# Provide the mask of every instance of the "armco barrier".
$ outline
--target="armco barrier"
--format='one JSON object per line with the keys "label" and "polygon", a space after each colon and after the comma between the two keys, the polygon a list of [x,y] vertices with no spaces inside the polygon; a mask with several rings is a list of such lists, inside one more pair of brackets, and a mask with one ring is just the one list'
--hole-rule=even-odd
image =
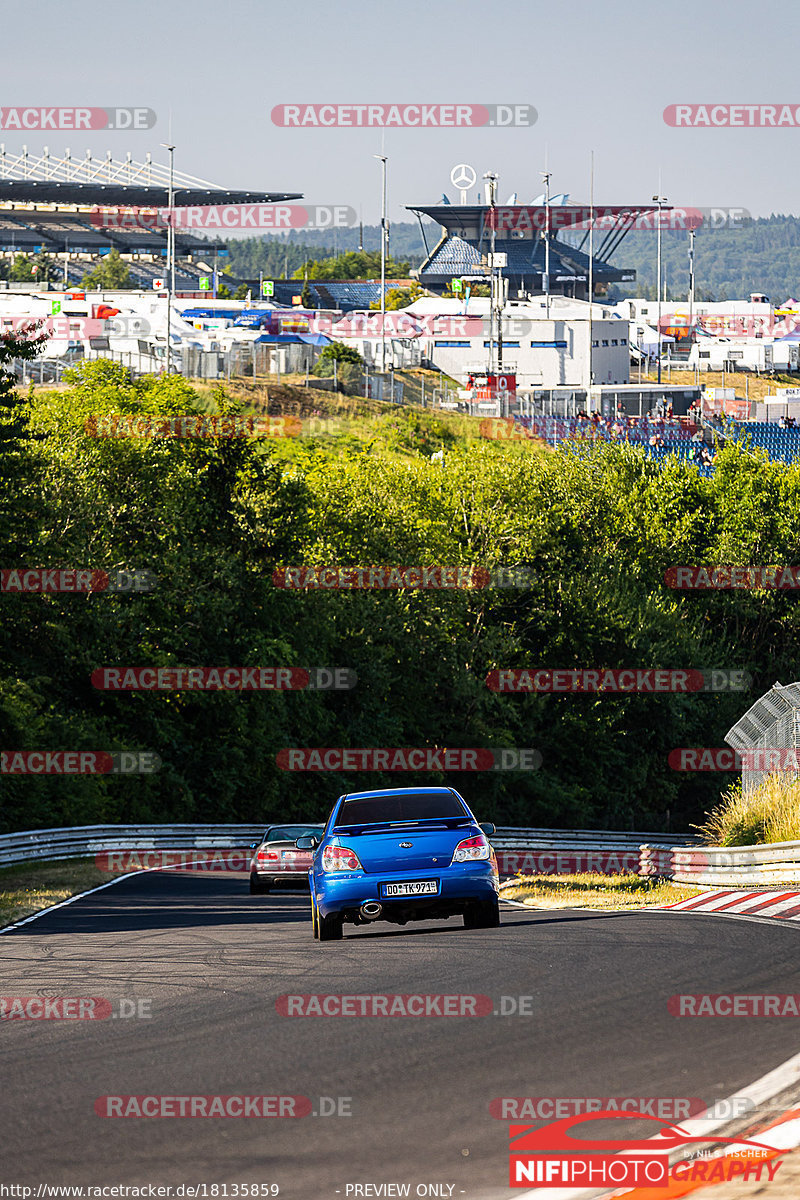
{"label": "armco barrier", "polygon": [[265,825],[172,825],[136,826],[104,825],[27,831],[0,836],[0,866],[24,861],[51,860],[90,857],[106,851],[136,850],[141,851],[195,849],[239,849],[261,838]]}
{"label": "armco barrier", "polygon": [[726,848],[687,846],[673,848],[671,876],[675,882],[714,886],[725,885],[782,884],[788,882],[800,882],[800,841]]}
{"label": "armco barrier", "polygon": [[[107,851],[124,851],[240,849],[261,838],[266,824],[194,825],[193,824],[136,826],[104,825],[36,830],[0,835],[0,866],[31,860],[49,861],[92,856]],[[669,847],[687,840],[677,836],[671,841],[663,835],[614,831],[571,831],[501,826],[491,840],[496,851],[501,874],[528,873],[567,873],[590,870],[608,873],[639,869],[641,842],[649,837],[664,839]]]}
{"label": "armco barrier", "polygon": [[[496,852],[501,875],[528,874],[569,874],[585,872],[612,874],[640,871],[642,841],[655,836],[662,840],[667,852],[675,845],[686,844],[686,836],[598,830],[580,830],[576,831],[499,828],[491,840]],[[661,872],[648,869],[647,874],[657,874]]]}

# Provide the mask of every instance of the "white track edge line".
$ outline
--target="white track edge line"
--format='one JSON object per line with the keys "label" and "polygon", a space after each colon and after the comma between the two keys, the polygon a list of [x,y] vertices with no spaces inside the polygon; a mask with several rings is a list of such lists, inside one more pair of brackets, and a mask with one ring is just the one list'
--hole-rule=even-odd
{"label": "white track edge line", "polygon": [[209,860],[199,860],[193,863],[176,865],[176,864],[139,869],[121,874],[116,878],[83,892],[74,895],[56,904],[43,909],[10,925],[0,927],[0,935],[13,931],[39,918],[106,888],[117,884],[125,879],[161,870],[182,870],[186,867],[203,864]]}
{"label": "white track edge line", "polygon": [[[800,1053],[797,1053],[763,1076],[716,1104],[729,1107],[730,1112],[736,1100],[747,1099],[754,1100],[757,1106],[783,1091],[794,1082],[800,1081]],[[565,1188],[545,1189],[539,1188],[520,1193],[519,1200],[540,1200],[544,1197],[554,1200],[586,1200],[590,1197],[606,1200],[615,1193],[607,1191],[600,1192],[595,1188],[569,1189]],[[723,1118],[697,1118],[680,1122],[681,1129],[691,1136],[709,1133],[728,1123],[731,1119],[729,1114]],[[773,1130],[767,1130],[764,1134],[765,1138]]]}

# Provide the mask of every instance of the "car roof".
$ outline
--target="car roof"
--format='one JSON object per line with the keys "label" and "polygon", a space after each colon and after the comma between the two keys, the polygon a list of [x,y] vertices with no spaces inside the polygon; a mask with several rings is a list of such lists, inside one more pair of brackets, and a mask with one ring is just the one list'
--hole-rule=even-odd
{"label": "car roof", "polygon": [[325,829],[325,822],[286,821],[288,822],[275,823],[265,827],[265,836],[273,829],[295,827],[314,828]]}
{"label": "car roof", "polygon": [[430,786],[426,787],[401,787],[389,789],[382,789],[367,791],[346,793],[340,799],[350,799],[373,798],[398,795],[406,793],[423,794],[457,794],[453,788],[440,786]]}

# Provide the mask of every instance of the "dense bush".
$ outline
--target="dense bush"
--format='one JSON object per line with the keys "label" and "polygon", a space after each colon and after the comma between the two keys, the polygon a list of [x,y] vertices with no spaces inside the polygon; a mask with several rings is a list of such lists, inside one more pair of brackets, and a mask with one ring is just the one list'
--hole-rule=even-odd
{"label": "dense bush", "polygon": [[[15,444],[0,443],[0,467],[14,483],[2,528],[4,566],[150,569],[160,582],[150,594],[1,595],[0,745],[5,749],[143,749],[157,752],[164,766],[152,777],[3,777],[2,829],[112,821],[248,821],[324,815],[340,790],[442,780],[442,776],[294,773],[279,770],[274,756],[284,746],[535,746],[544,758],[539,772],[449,775],[483,817],[504,823],[575,827],[686,828],[715,804],[725,777],[674,773],[666,759],[675,746],[722,746],[726,730],[771,683],[798,675],[798,616],[793,594],[744,592],[676,593],[664,585],[664,570],[675,564],[799,562],[795,528],[800,472],[730,449],[720,452],[713,480],[673,461],[662,469],[625,446],[591,446],[550,454],[519,445],[446,436],[446,418],[378,418],[373,439],[306,437],[291,444],[242,439],[194,440],[89,437],[83,423],[92,413],[184,414],[199,407],[193,391],[179,378],[130,382],[122,369],[102,362],[82,368],[67,391],[17,400]],[[511,667],[741,667],[755,676],[751,694],[499,696],[484,685],[488,670]],[[529,590],[296,592],[277,588],[270,577],[276,565],[532,564],[537,580]],[[343,666],[357,671],[359,686],[351,692],[98,692],[89,680],[97,666],[184,666]],[[218,392],[220,413],[234,407]],[[428,456],[441,445],[444,463]]]}

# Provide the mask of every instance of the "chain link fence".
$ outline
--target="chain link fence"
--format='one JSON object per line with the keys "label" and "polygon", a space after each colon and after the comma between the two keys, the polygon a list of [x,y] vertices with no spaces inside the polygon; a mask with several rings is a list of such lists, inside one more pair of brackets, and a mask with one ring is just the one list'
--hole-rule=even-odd
{"label": "chain link fence", "polygon": [[[800,746],[800,683],[796,682],[785,686],[777,683],[747,711],[725,736],[725,741],[737,751],[797,750]],[[742,794],[750,794],[771,774],[769,756],[756,754],[744,759],[742,770]],[[786,772],[793,779],[798,778],[799,771]]]}

